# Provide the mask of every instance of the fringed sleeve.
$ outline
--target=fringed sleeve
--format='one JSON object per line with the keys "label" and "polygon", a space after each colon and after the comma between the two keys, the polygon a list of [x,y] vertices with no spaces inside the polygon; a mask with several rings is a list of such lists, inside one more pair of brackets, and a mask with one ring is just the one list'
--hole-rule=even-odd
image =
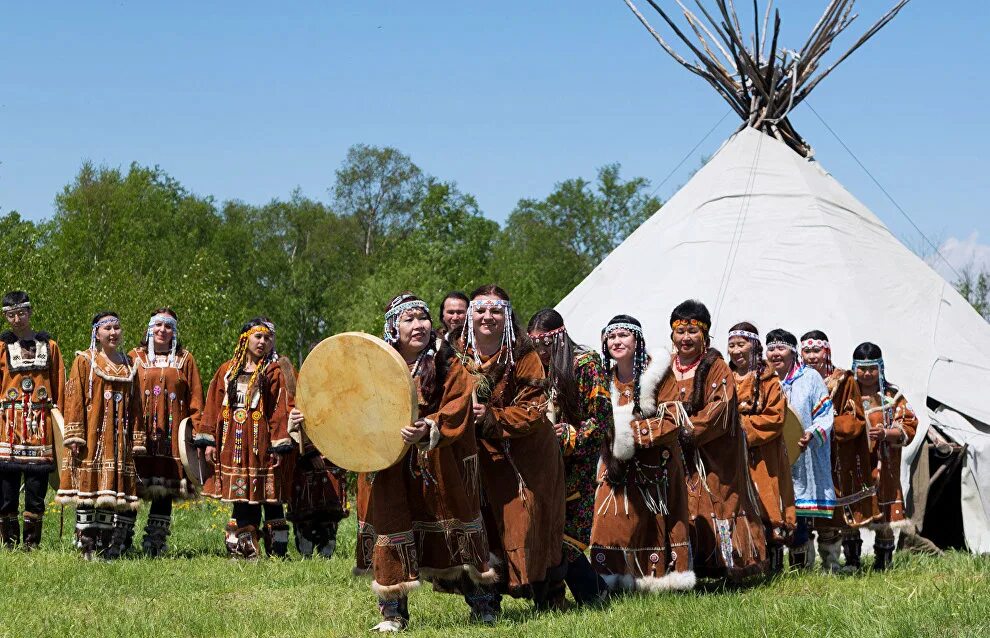
{"label": "fringed sleeve", "polygon": [[465,433],[472,418],[471,380],[468,372],[459,361],[453,359],[445,377],[443,391],[437,411],[422,417],[430,426],[429,435],[418,444],[421,449],[429,450],[449,445]]}
{"label": "fringed sleeve", "polygon": [[203,419],[204,399],[202,383],[197,364],[192,354],[187,352],[186,354],[185,371],[188,395],[186,399],[188,407],[188,415],[193,425],[194,432],[198,431],[200,423]]}
{"label": "fringed sleeve", "polygon": [[58,344],[53,340],[49,340],[49,378],[51,386],[51,396],[58,408],[62,410],[65,404],[65,371],[64,360],[61,354]]}
{"label": "fringed sleeve", "polygon": [[[133,434],[132,450],[135,455],[147,454],[146,443],[147,434],[144,428],[144,410],[143,393],[140,380],[140,374],[135,372],[131,384],[130,408],[128,418],[131,420],[128,426]],[[132,358],[131,365],[137,365]]]}
{"label": "fringed sleeve", "polygon": [[487,439],[513,438],[527,436],[540,428],[547,428],[551,427],[545,413],[546,407],[546,397],[539,381],[545,378],[544,369],[537,353],[530,352],[517,362],[512,372],[516,378],[516,393],[514,397],[502,397],[507,405],[500,406],[489,405],[483,430]]}
{"label": "fringed sleeve", "polygon": [[804,374],[810,378],[810,393],[808,399],[812,405],[811,410],[812,421],[811,428],[807,430],[813,433],[812,439],[816,446],[829,445],[829,440],[832,434],[834,421],[833,410],[829,390],[820,376],[810,369]]}
{"label": "fringed sleeve", "polygon": [[917,417],[905,396],[900,396],[895,407],[894,424],[901,427],[904,433],[902,445],[909,445],[916,435],[918,423]]}
{"label": "fringed sleeve", "polygon": [[78,354],[74,360],[65,392],[64,405],[64,420],[65,424],[64,439],[64,445],[67,447],[73,444],[84,446],[86,442],[86,412],[85,408],[87,400],[86,393],[88,385],[90,362],[86,354]]}
{"label": "fringed sleeve", "polygon": [[217,446],[217,428],[221,418],[224,398],[226,390],[224,383],[224,378],[231,362],[226,362],[218,369],[209,386],[205,401],[202,419],[195,429],[194,442],[199,447]]}
{"label": "fringed sleeve", "polygon": [[760,400],[763,406],[761,412],[754,414],[740,414],[749,447],[758,447],[776,440],[782,434],[786,413],[786,402],[777,377],[771,374],[760,380]]}
{"label": "fringed sleeve", "polygon": [[700,447],[721,436],[730,432],[730,409],[735,400],[735,387],[731,371],[723,359],[719,358],[712,363],[703,387],[707,393],[705,404],[690,420],[693,427],[694,439],[696,444]]}
{"label": "fringed sleeve", "polygon": [[267,419],[270,433],[270,444],[273,452],[286,453],[292,451],[294,444],[288,434],[288,415],[292,408],[293,403],[280,365],[276,362],[270,364],[265,372],[268,378],[267,389],[270,395],[274,400],[270,414]]}

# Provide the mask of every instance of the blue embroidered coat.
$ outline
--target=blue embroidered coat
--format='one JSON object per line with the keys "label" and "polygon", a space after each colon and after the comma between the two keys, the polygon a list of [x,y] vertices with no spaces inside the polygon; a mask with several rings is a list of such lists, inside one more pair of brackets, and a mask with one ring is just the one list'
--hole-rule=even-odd
{"label": "blue embroidered coat", "polygon": [[801,364],[795,367],[787,377],[780,382],[789,406],[799,418],[805,432],[812,432],[813,436],[807,447],[792,465],[792,470],[797,516],[831,518],[835,504],[835,493],[832,480],[830,439],[833,427],[833,411],[828,389],[820,375]]}

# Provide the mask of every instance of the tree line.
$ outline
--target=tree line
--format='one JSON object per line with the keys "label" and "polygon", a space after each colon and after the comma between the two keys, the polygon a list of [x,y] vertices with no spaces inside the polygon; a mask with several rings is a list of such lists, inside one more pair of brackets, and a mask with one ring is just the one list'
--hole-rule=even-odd
{"label": "tree line", "polygon": [[121,314],[127,348],[138,344],[152,310],[167,304],[180,316],[180,339],[195,353],[206,375],[231,355],[241,324],[253,315],[268,315],[277,325],[277,349],[299,365],[312,346],[326,336],[351,329],[379,333],[384,305],[402,289],[412,290],[436,307],[446,291],[497,281],[509,290],[521,318],[559,301],[634,229],[660,207],[645,178],[624,179],[617,164],[601,167],[594,182],[578,178],[562,180],[544,200],[521,199],[502,226],[483,215],[475,198],[451,182],[424,173],[409,157],[395,148],[353,145],[328,188],[326,202],[306,197],[297,191],[261,206],[235,200],[222,202],[190,192],[160,168],[132,164],[126,170],[84,163],[73,180],[56,195],[54,216],[36,223],[14,211],[1,216],[0,288],[28,290],[35,305],[33,324],[57,337],[67,355],[89,344],[91,316],[109,308]]}

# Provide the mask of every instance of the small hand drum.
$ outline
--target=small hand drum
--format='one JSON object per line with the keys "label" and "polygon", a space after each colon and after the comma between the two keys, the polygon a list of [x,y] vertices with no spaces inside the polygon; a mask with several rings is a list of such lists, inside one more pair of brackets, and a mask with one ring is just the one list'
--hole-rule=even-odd
{"label": "small hand drum", "polygon": [[200,494],[205,481],[214,473],[214,466],[202,457],[199,449],[193,443],[194,430],[191,418],[187,417],[180,422],[179,431],[179,446],[180,458],[189,484],[196,493]]}
{"label": "small hand drum", "polygon": [[64,445],[64,418],[59,409],[53,407],[50,413],[52,422],[52,438],[53,456],[55,460],[55,470],[49,473],[49,484],[56,493],[60,485],[60,472],[66,453]]}
{"label": "small hand drum", "polygon": [[785,420],[782,433],[789,461],[792,464],[796,461],[802,452],[799,446],[799,442],[804,433],[803,427],[799,418],[788,405],[786,408]]}

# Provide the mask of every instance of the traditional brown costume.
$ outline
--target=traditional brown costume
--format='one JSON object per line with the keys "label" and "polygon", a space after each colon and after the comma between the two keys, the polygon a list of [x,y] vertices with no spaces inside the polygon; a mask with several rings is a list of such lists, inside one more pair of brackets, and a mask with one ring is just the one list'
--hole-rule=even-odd
{"label": "traditional brown costume", "polygon": [[115,316],[100,318],[94,326],[91,349],[76,354],[65,392],[65,421],[64,444],[68,449],[74,444],[79,446],[78,456],[67,450],[60,472],[60,485],[57,495],[57,502],[75,504],[77,545],[88,558],[97,555],[117,557],[129,547],[132,538],[135,513],[140,503],[137,493],[137,478],[133,457],[146,451],[144,433],[137,425],[143,421],[141,394],[134,380],[136,370],[126,356],[120,355],[122,362],[112,361],[94,345],[96,332],[101,325],[120,322]]}
{"label": "traditional brown costume", "polygon": [[[695,580],[690,542],[688,497],[682,451],[678,437],[680,426],[658,395],[660,378],[669,369],[670,355],[665,351],[657,355],[642,374],[640,384],[639,413],[635,411],[635,382],[621,383],[612,375],[611,394],[614,425],[610,446],[603,449],[603,462],[599,469],[590,552],[593,565],[610,589],[655,592],[693,589]],[[629,323],[625,328],[641,332],[638,326]]]}
{"label": "traditional brown costume", "polygon": [[[289,497],[289,487],[280,468],[275,467],[279,455],[292,453],[294,447],[287,430],[287,420],[291,405],[285,377],[274,352],[258,363],[254,372],[244,372],[247,340],[252,333],[266,329],[274,336],[274,328],[267,322],[248,327],[242,334],[235,357],[221,365],[210,384],[201,425],[195,436],[196,445],[215,447],[218,461],[213,474],[206,480],[202,491],[205,495],[234,504],[233,516],[227,527],[227,547],[232,556],[254,559],[259,554],[257,545],[262,506],[265,510],[265,543],[270,555],[284,556],[288,546],[288,529],[282,505]],[[236,392],[230,393],[231,381],[235,384]]]}
{"label": "traditional brown costume", "polygon": [[736,388],[738,407],[748,446],[750,474],[760,501],[762,518],[764,525],[772,571],[779,570],[783,565],[783,547],[796,526],[796,513],[791,465],[782,434],[786,412],[786,401],[781,390],[778,377],[772,369],[765,367],[760,375],[754,370],[740,378],[736,376]]}
{"label": "traditional brown costume", "polygon": [[[179,447],[183,444],[179,436],[179,425],[187,418],[191,420],[194,431],[199,429],[204,402],[202,384],[195,359],[187,350],[178,348],[177,324],[173,316],[167,315],[155,315],[149,324],[148,345],[132,350],[129,354],[137,371],[136,380],[143,403],[143,420],[138,426],[144,433],[147,453],[134,459],[139,478],[138,495],[152,503],[142,544],[145,553],[155,556],[165,551],[171,524],[172,500],[191,496],[180,457]],[[155,354],[151,327],[158,321],[169,323],[174,328],[172,349],[167,354]]]}
{"label": "traditional brown costume", "polygon": [[[18,514],[21,480],[23,476],[25,498],[23,544],[25,548],[36,547],[40,543],[49,473],[57,470],[55,461],[52,410],[64,406],[64,363],[57,343],[44,332],[36,332],[33,339],[21,342],[11,330],[0,334],[4,353],[0,360],[0,482],[2,486],[2,503],[0,507],[0,539],[7,547],[16,544],[21,538]],[[5,307],[5,311],[31,308],[28,301],[13,307]]]}

